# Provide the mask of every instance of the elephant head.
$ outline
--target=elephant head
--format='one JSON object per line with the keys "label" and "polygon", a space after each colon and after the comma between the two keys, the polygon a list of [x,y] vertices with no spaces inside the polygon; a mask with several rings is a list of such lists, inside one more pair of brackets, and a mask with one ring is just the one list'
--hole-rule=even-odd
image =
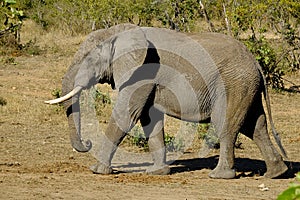
{"label": "elephant head", "polygon": [[[63,102],[63,105],[66,110],[70,131],[70,138],[73,148],[79,152],[87,152],[92,148],[92,144],[90,140],[84,141],[81,136],[81,123],[79,98],[82,90],[87,89],[98,83],[109,83],[114,90],[116,82],[119,86],[120,85],[114,78],[115,66],[123,65],[121,67],[125,71],[143,64],[147,49],[147,41],[142,30],[137,26],[129,24],[123,24],[104,30],[99,30],[91,33],[76,53],[72,63],[64,77],[62,83],[62,97],[54,100],[47,101],[44,103],[53,104]],[[123,73],[119,71],[118,74]]]}

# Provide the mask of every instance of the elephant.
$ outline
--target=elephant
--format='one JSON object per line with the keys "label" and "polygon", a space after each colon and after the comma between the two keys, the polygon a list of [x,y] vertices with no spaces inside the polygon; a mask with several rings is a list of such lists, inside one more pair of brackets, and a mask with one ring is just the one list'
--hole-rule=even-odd
{"label": "elephant", "polygon": [[[145,172],[152,174],[170,174],[170,168],[166,161],[166,151],[164,141],[164,119],[166,115],[182,120],[200,123],[206,121],[211,123],[220,141],[220,154],[217,166],[208,174],[212,178],[232,179],[237,175],[234,169],[234,145],[239,132],[253,140],[258,147],[266,163],[267,171],[264,176],[270,178],[275,178],[286,172],[287,168],[283,160],[286,154],[272,120],[269,96],[265,79],[260,66],[253,56],[242,43],[229,36],[218,33],[201,33],[194,34],[182,33],[162,28],[140,27],[130,24],[122,24],[106,29],[92,32],[78,50],[71,65],[63,78],[62,85],[62,97],[45,102],[49,104],[63,103],[68,119],[71,143],[74,149],[80,152],[88,152],[92,146],[91,141],[82,139],[80,131],[81,126],[79,97],[82,90],[87,89],[96,84],[109,83],[113,89],[118,90],[118,97],[115,103],[109,123],[99,150],[99,161],[90,168],[94,173],[103,174],[112,174],[111,161],[118,146],[124,137],[139,120],[147,137],[153,163]],[[262,97],[264,97],[273,135],[281,153],[279,153],[273,144],[268,133],[266,115],[264,110]]]}

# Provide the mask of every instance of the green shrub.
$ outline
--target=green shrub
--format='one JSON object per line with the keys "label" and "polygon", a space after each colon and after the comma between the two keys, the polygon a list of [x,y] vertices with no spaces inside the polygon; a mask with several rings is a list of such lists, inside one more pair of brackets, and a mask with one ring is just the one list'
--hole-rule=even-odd
{"label": "green shrub", "polygon": [[98,89],[97,88],[95,95],[95,99],[96,103],[105,104],[111,104],[112,102],[110,95],[108,93],[104,93],[102,92]]}
{"label": "green shrub", "polygon": [[185,146],[184,143],[184,139],[180,138],[176,138],[173,136],[171,136],[167,134],[165,134],[164,143],[165,141],[166,150],[170,152],[181,151],[183,151]]}
{"label": "green shrub", "polygon": [[220,147],[219,139],[215,132],[215,129],[211,126],[212,125],[208,123],[204,123],[202,124],[198,124],[197,129],[197,134],[199,139],[204,140],[204,141],[209,148],[212,148],[219,149]]}
{"label": "green shrub", "polygon": [[[130,144],[134,146],[136,146],[143,149],[145,151],[149,151],[148,138],[146,138],[146,137],[141,126],[140,125],[136,125],[128,134],[126,137]],[[168,135],[170,134],[165,134],[164,140],[166,148],[166,150],[170,152],[177,151],[182,151],[184,147],[184,140],[181,138],[176,138],[173,136]]]}
{"label": "green shrub", "polygon": [[148,140],[145,135],[141,127],[137,125],[136,126],[132,128],[132,129],[127,136],[128,139],[130,143],[131,144],[138,147],[143,149],[145,151],[149,151]]}
{"label": "green shrub", "polygon": [[271,46],[269,42],[262,36],[258,39],[253,34],[249,39],[245,41],[245,43],[248,48],[253,54],[258,62],[262,68],[267,82],[271,87],[276,88],[280,88],[280,89],[284,88],[283,78],[284,72],[280,66],[278,64],[276,55],[275,51]]}
{"label": "green shrub", "polygon": [[94,95],[95,105],[96,113],[101,121],[102,119],[103,121],[103,117],[106,121],[109,120],[110,114],[112,107],[112,101],[110,96],[109,93],[105,93],[101,92],[99,88],[97,88]]}
{"label": "green shrub", "polygon": [[280,194],[279,195],[277,198],[277,200],[300,200],[300,174],[299,172],[296,176],[296,182],[290,184],[288,189],[287,189]]}
{"label": "green shrub", "polygon": [[[11,48],[18,49],[20,41],[20,31],[23,21],[25,17],[24,12],[18,8],[17,1],[15,0],[0,0],[0,45],[6,48],[4,48],[4,49]],[[0,52],[2,55],[4,50],[0,47]]]}
{"label": "green shrub", "polygon": [[60,98],[62,94],[62,93],[61,89],[55,88],[57,89],[52,90],[51,95],[55,98]]}
{"label": "green shrub", "polygon": [[[186,32],[192,32],[196,30],[207,30],[208,28],[201,22],[205,20],[204,13],[200,8],[198,0],[172,0],[166,1],[144,0],[105,0],[101,1],[83,0],[17,0],[1,0],[1,11],[0,15],[4,16],[4,13],[8,13],[15,12],[15,19],[23,19],[23,10],[29,18],[33,19],[44,28],[57,30],[72,34],[76,34],[81,33],[86,34],[96,29],[107,28],[120,23],[131,23],[143,26],[147,26],[164,27]],[[300,69],[300,43],[299,39],[300,9],[300,2],[297,0],[265,0],[267,1],[257,0],[252,1],[242,0],[227,1],[219,0],[203,0],[202,2],[205,6],[206,12],[214,24],[215,30],[229,34],[241,40],[250,34],[251,37],[245,42],[258,61],[261,65],[267,78],[268,84],[275,88],[284,88],[282,77],[285,73],[295,71]],[[34,47],[27,48],[30,54],[36,54],[40,51]],[[267,39],[262,35],[268,33],[273,39]],[[9,10],[7,4],[12,4],[15,10]],[[6,44],[14,44],[11,41]],[[9,41],[12,39],[4,39]]]}

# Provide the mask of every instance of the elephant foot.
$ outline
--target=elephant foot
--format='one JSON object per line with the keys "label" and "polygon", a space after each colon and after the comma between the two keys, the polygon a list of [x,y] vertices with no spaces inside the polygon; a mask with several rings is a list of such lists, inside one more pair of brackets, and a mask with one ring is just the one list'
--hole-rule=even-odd
{"label": "elephant foot", "polygon": [[267,168],[267,171],[264,175],[265,178],[275,178],[285,173],[288,169],[288,168],[284,163],[283,161],[280,162],[275,164],[270,167]]}
{"label": "elephant foot", "polygon": [[113,170],[112,169],[111,167],[103,164],[99,162],[95,164],[90,167],[90,168],[94,174],[111,174]]}
{"label": "elephant foot", "polygon": [[216,167],[213,171],[209,173],[209,177],[211,178],[218,179],[231,179],[235,178],[236,174],[235,170],[234,169],[226,168],[222,168]]}
{"label": "elephant foot", "polygon": [[160,166],[154,165],[150,167],[146,170],[147,175],[148,174],[155,175],[165,175],[170,174],[170,167],[168,165],[164,165]]}

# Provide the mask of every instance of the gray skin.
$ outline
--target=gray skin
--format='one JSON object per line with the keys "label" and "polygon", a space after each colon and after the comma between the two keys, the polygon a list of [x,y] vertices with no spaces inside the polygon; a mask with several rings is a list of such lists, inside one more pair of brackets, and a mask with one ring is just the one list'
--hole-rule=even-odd
{"label": "gray skin", "polygon": [[[63,96],[78,86],[85,90],[98,83],[107,83],[119,92],[110,121],[99,149],[99,162],[90,168],[94,173],[107,174],[112,173],[111,160],[118,146],[128,131],[140,120],[148,140],[154,164],[146,171],[151,174],[168,174],[170,169],[166,162],[166,155],[163,124],[165,114],[183,120],[195,122],[204,122],[210,121],[220,140],[220,156],[216,168],[208,175],[212,178],[223,178],[227,179],[235,177],[234,164],[234,145],[239,131],[253,140],[259,148],[266,163],[267,169],[265,177],[274,178],[284,173],[287,169],[281,156],[271,142],[267,129],[266,117],[262,102],[262,93],[265,99],[273,134],[284,156],[286,155],[274,126],[271,116],[270,104],[265,81],[260,67],[253,57],[241,43],[225,35],[213,33],[187,35],[164,29],[142,28],[127,24],[116,26],[106,30],[101,30],[91,33],[76,54],[73,62],[63,79]],[[82,141],[80,131],[80,118],[79,93],[63,103],[67,111],[72,147],[80,152],[88,152],[92,146],[91,141]]]}

